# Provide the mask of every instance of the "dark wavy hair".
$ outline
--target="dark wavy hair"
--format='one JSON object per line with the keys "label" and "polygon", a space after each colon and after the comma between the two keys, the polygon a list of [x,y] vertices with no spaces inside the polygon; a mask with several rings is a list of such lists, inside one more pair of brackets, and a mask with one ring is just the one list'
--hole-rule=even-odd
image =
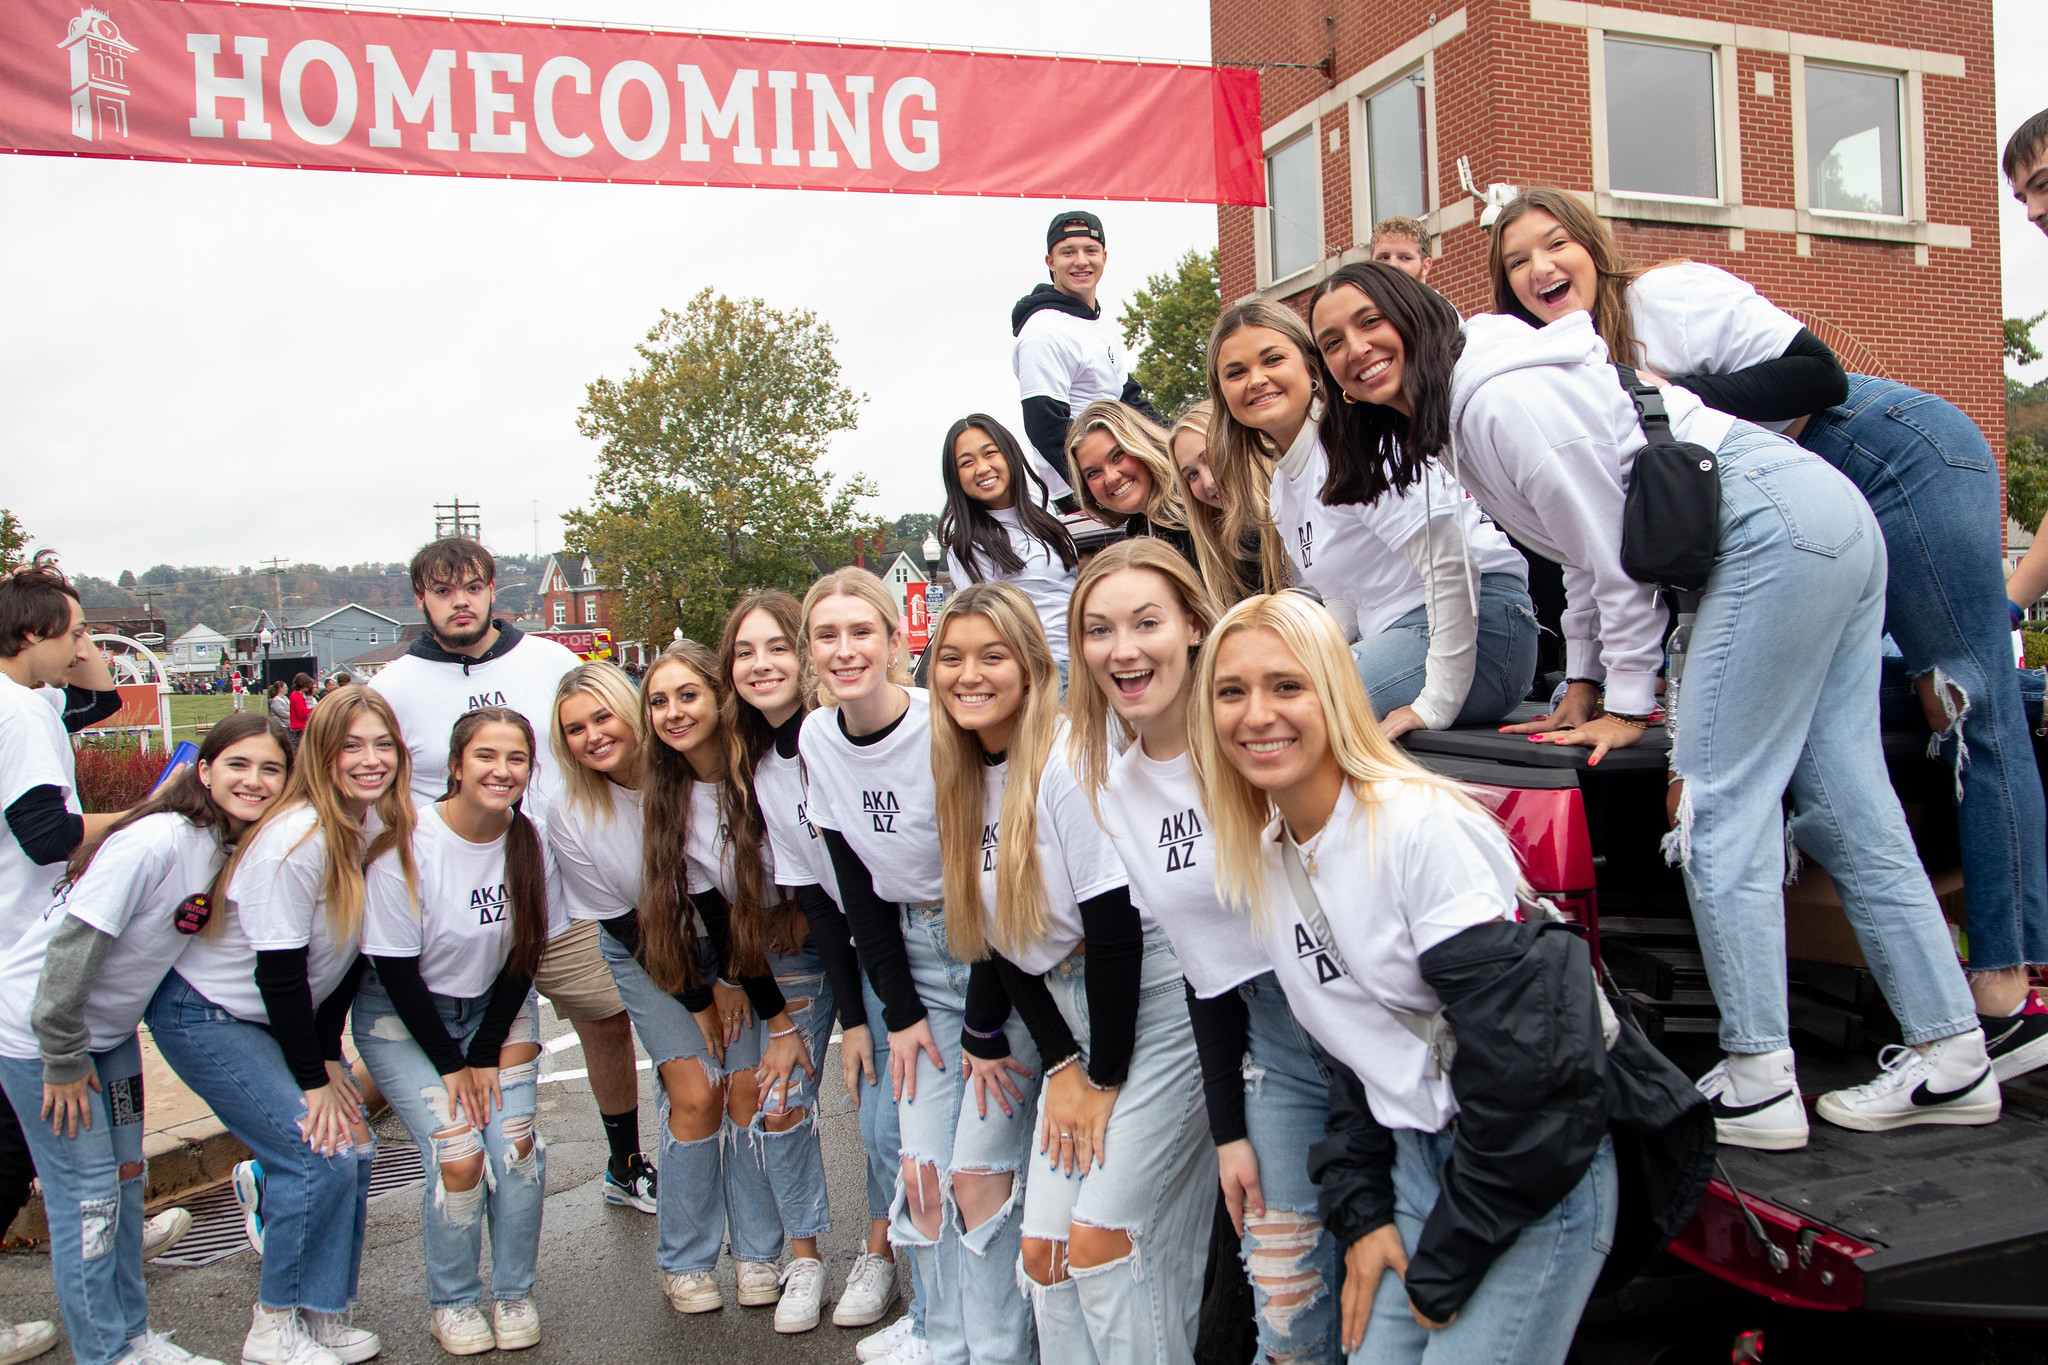
{"label": "dark wavy hair", "polygon": [[938,529],[938,539],[965,568],[972,582],[1015,574],[1025,567],[1004,529],[985,505],[967,494],[961,481],[955,454],[957,441],[966,431],[980,429],[997,446],[1010,470],[1012,498],[1025,532],[1046,545],[1068,570],[1077,567],[1078,553],[1066,526],[1046,508],[1047,491],[1015,436],[991,416],[975,412],[954,422],[945,435],[940,468],[947,501]]}
{"label": "dark wavy hair", "polygon": [[786,591],[770,588],[744,593],[729,614],[722,631],[716,660],[720,673],[720,714],[729,767],[721,804],[731,842],[736,896],[729,909],[735,971],[766,973],[764,912],[779,894],[768,882],[761,852],[767,837],[766,822],[755,785],[757,768],[774,743],[773,730],[762,711],[741,697],[734,679],[738,630],[749,615],[766,611],[789,642],[798,672],[798,715],[806,714],[815,706],[815,689],[804,639],[801,603]]}
{"label": "dark wavy hair", "polygon": [[[686,887],[692,796],[698,780],[689,759],[656,736],[648,712],[653,683],[663,666],[678,662],[695,674],[723,703],[717,657],[707,646],[687,638],[672,643],[648,667],[641,681],[640,702],[643,732],[643,870],[639,917],[641,963],[657,986],[671,995],[701,984],[694,912]],[[735,971],[749,971],[740,961],[740,947],[734,943]]]}
{"label": "dark wavy hair", "polygon": [[[514,804],[506,841],[505,872],[514,930],[508,966],[517,976],[531,977],[537,968],[547,942],[548,912],[545,863],[538,831],[523,810],[523,800]],[[523,714],[504,706],[487,706],[475,708],[459,717],[452,728],[448,761],[448,785],[444,800],[454,797],[460,788],[460,771],[468,747],[486,724],[506,724],[518,730],[528,748],[530,776],[538,756],[534,730]]]}
{"label": "dark wavy hair", "polygon": [[1365,261],[1340,267],[1316,287],[1309,304],[1311,321],[1317,305],[1336,290],[1348,287],[1362,292],[1399,334],[1404,348],[1402,390],[1414,414],[1411,418],[1383,405],[1349,400],[1322,353],[1326,338],[1318,331],[1315,336],[1323,373],[1334,401],[1327,402],[1319,428],[1331,471],[1320,496],[1325,504],[1370,504],[1386,492],[1403,490],[1418,481],[1424,465],[1447,449],[1450,442],[1450,397],[1454,365],[1464,346],[1460,318],[1445,296],[1387,264]]}

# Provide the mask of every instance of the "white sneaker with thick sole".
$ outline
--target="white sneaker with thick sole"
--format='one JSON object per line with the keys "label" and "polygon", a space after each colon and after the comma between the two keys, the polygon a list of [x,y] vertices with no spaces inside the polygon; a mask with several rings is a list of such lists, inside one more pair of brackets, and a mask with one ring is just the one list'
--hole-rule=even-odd
{"label": "white sneaker with thick sole", "polygon": [[252,1326],[242,1348],[242,1365],[341,1365],[339,1358],[316,1341],[296,1310],[271,1313],[259,1304],[253,1309]]}
{"label": "white sneaker with thick sole", "polygon": [[44,1320],[34,1320],[10,1324],[0,1319],[0,1365],[14,1365],[38,1357],[52,1349],[58,1340],[58,1331],[54,1323]]}
{"label": "white sneaker with thick sole", "polygon": [[887,1254],[868,1252],[860,1255],[849,1272],[833,1315],[834,1325],[847,1328],[868,1326],[879,1320],[887,1312],[896,1295],[896,1271],[893,1258]]}
{"label": "white sneaker with thick sole", "polygon": [[773,1263],[741,1260],[736,1262],[737,1299],[741,1307],[765,1306],[777,1303],[782,1293],[781,1273]]}
{"label": "white sneaker with thick sole", "polygon": [[492,1326],[498,1350],[527,1349],[540,1341],[540,1319],[531,1299],[527,1299],[494,1301],[492,1313]]}
{"label": "white sneaker with thick sole", "polygon": [[1883,1131],[1920,1124],[1979,1125],[1994,1123],[2002,1112],[2002,1097],[1980,1028],[1918,1048],[1890,1044],[1880,1054],[1881,1074],[1867,1084],[1821,1095],[1816,1112],[1831,1123],[1861,1131]]}
{"label": "white sneaker with thick sole", "polygon": [[913,1335],[913,1326],[911,1316],[906,1314],[885,1328],[862,1339],[856,1345],[856,1359],[865,1365],[887,1359]]}
{"label": "white sneaker with thick sole", "polygon": [[433,1308],[430,1321],[430,1331],[446,1353],[458,1356],[480,1354],[495,1349],[496,1341],[492,1327],[474,1303]]}
{"label": "white sneaker with thick sole", "polygon": [[906,1338],[895,1351],[876,1365],[931,1365],[936,1357],[925,1339],[913,1335]]}
{"label": "white sneaker with thick sole", "polygon": [[774,1329],[783,1335],[814,1330],[820,1323],[824,1285],[824,1267],[819,1259],[807,1257],[792,1258],[781,1274],[781,1294],[774,1317]]}
{"label": "white sneaker with thick sole", "polygon": [[148,1261],[167,1252],[187,1234],[193,1225],[192,1215],[183,1207],[173,1207],[147,1219],[144,1225],[143,1258]]}
{"label": "white sneaker with thick sole", "polygon": [[307,1328],[316,1342],[336,1356],[345,1365],[361,1365],[381,1352],[381,1341],[377,1334],[353,1324],[352,1313],[329,1314],[308,1310],[301,1313]]}
{"label": "white sneaker with thick sole", "polygon": [[136,1365],[223,1365],[219,1361],[196,1355],[175,1344],[171,1339],[172,1333],[147,1330],[143,1335],[130,1339],[131,1355],[126,1359]]}
{"label": "white sneaker with thick sole", "polygon": [[1792,1050],[1784,1049],[1764,1054],[1729,1054],[1698,1080],[1697,1089],[1710,1100],[1719,1143],[1760,1150],[1779,1151],[1803,1148],[1809,1140],[1809,1122],[1796,1082]]}
{"label": "white sneaker with thick sole", "polygon": [[260,1258],[264,1249],[264,1233],[260,1210],[262,1171],[259,1163],[253,1159],[239,1163],[233,1168],[231,1179],[233,1194],[243,1214],[244,1228],[248,1242]]}
{"label": "white sneaker with thick sole", "polygon": [[673,1309],[679,1313],[694,1314],[720,1311],[724,1306],[722,1291],[713,1274],[699,1271],[665,1275],[665,1292]]}

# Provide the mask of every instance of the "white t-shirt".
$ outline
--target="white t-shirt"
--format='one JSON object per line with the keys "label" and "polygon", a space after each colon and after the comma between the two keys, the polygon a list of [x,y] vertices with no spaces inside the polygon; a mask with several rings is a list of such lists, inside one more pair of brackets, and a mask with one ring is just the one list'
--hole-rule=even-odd
{"label": "white t-shirt", "polygon": [[1101,821],[1128,874],[1133,902],[1170,937],[1185,977],[1199,998],[1214,998],[1267,970],[1264,944],[1253,936],[1247,916],[1223,904],[1216,893],[1212,842],[1187,754],[1163,762],[1146,756],[1141,743],[1134,743],[1111,765],[1099,803]]}
{"label": "white t-shirt", "polygon": [[[75,759],[61,715],[65,694],[62,688],[28,689],[0,673],[0,812],[4,812],[32,790],[45,785],[60,787],[67,809],[76,814],[81,810],[75,788]],[[0,824],[0,951],[12,945],[48,906],[57,883],[64,876],[64,862],[41,865],[32,862],[11,830]]]}
{"label": "white t-shirt", "polygon": [[[377,859],[366,871],[367,895],[361,942],[364,955],[418,958],[421,977],[429,992],[457,999],[474,999],[489,991],[510,955],[514,937],[506,864],[509,832],[488,843],[473,843],[450,830],[437,804],[421,808],[413,842],[420,898],[416,909],[395,848]],[[566,930],[568,919],[554,859],[542,838],[549,939]]]}
{"label": "white t-shirt", "polygon": [[949,550],[946,558],[953,583],[962,587],[978,581],[1002,581],[1011,583],[1026,595],[1036,609],[1055,658],[1064,663],[1069,657],[1067,619],[1069,603],[1077,577],[1077,570],[1066,566],[1050,546],[1030,534],[1023,526],[1020,513],[1014,508],[989,511],[991,516],[1003,526],[1010,543],[1024,563],[1017,573],[1002,575],[978,552],[974,563],[980,574],[971,573],[963,561]]}
{"label": "white t-shirt", "polygon": [[805,767],[801,754],[784,759],[772,745],[758,764],[755,776],[756,799],[760,802],[766,834],[766,852],[774,869],[775,885],[787,887],[820,884],[836,901],[837,884],[827,851],[808,815],[808,797]]}
{"label": "white t-shirt", "polygon": [[[736,867],[733,840],[722,811],[723,784],[700,781],[692,784],[690,820],[686,840],[687,870],[686,891],[692,895],[715,888],[731,905],[737,894]],[[764,873],[764,887],[777,885],[770,844],[764,841],[760,850]]]}
{"label": "white t-shirt", "polygon": [[[1013,349],[1013,369],[1020,385],[1020,400],[1046,396],[1066,404],[1071,418],[1093,401],[1121,399],[1131,372],[1118,324],[1104,312],[1090,320],[1056,308],[1040,308],[1031,314],[1017,333]],[[1074,491],[1064,476],[1067,466],[1065,450],[1037,451],[1051,496],[1058,499]]]}
{"label": "white t-shirt", "polygon": [[580,663],[576,655],[555,641],[527,634],[507,653],[483,663],[465,665],[405,655],[380,670],[367,684],[391,704],[412,759],[412,792],[421,807],[440,800],[447,792],[449,742],[455,722],[465,713],[484,705],[506,706],[524,716],[535,731],[536,743],[528,810],[537,804],[542,814],[562,798],[560,778],[553,770],[548,736],[556,690],[561,678]]}
{"label": "white t-shirt", "polygon": [[[1128,884],[1128,875],[1108,835],[1098,823],[1073,774],[1064,733],[1055,742],[1041,775],[1036,802],[1036,839],[1040,873],[1047,901],[1048,933],[1037,942],[1007,955],[1022,972],[1040,975],[1065,958],[1084,938],[1079,903]],[[1007,761],[984,770],[984,802],[980,881],[983,912],[993,920],[997,904],[1001,806],[1011,767]],[[1148,930],[1158,926],[1141,915]]]}
{"label": "white t-shirt", "polygon": [[[358,938],[334,939],[324,899],[326,847],[312,807],[301,804],[267,823],[242,854],[223,905],[218,903],[213,914],[221,928],[193,938],[176,964],[179,975],[210,1002],[245,1021],[267,1025],[269,1018],[254,978],[256,952],[308,948],[308,982],[315,1008],[331,995],[358,954]],[[373,810],[366,819],[365,844],[374,839],[382,827]]]}
{"label": "white t-shirt", "polygon": [[1387,783],[1371,811],[1361,807],[1347,781],[1320,839],[1308,842],[1317,869],[1308,876],[1331,936],[1323,938],[1299,910],[1283,862],[1278,818],[1264,832],[1266,952],[1292,1011],[1322,1046],[1360,1076],[1374,1116],[1386,1127],[1438,1132],[1458,1113],[1448,1076],[1436,1075],[1431,1051],[1389,1009],[1431,1016],[1442,1004],[1420,975],[1419,956],[1466,928],[1516,915],[1517,863],[1499,825],[1422,783]]}
{"label": "white t-shirt", "polygon": [[580,920],[608,920],[637,908],[641,896],[643,807],[641,792],[607,782],[605,787],[610,799],[608,811],[594,816],[566,795],[551,811],[545,826],[548,840],[556,862],[569,917]]}
{"label": "white t-shirt", "polygon": [[105,840],[82,878],[54,896],[42,914],[0,959],[0,1056],[31,1060],[40,1054],[30,1021],[47,947],[66,919],[76,919],[116,939],[91,987],[84,1016],[92,1052],[104,1052],[132,1037],[151,997],[192,939],[174,928],[175,911],[188,896],[209,891],[225,855],[214,832],[167,811],[143,818]]}
{"label": "white t-shirt", "polygon": [[[1747,281],[1710,265],[1690,262],[1647,270],[1628,290],[1631,321],[1646,364],[1666,379],[1688,374],[1724,375],[1781,357],[1805,324],[1766,300]],[[1782,433],[1789,421],[1756,424]]]}
{"label": "white t-shirt", "polygon": [[837,708],[819,708],[805,719],[799,745],[809,777],[809,817],[818,828],[838,831],[869,871],[876,896],[886,902],[929,902],[943,899],[943,872],[936,831],[936,794],[930,759],[930,695],[922,689],[905,688],[909,707],[886,738],[867,746],[857,745],[841,731]]}

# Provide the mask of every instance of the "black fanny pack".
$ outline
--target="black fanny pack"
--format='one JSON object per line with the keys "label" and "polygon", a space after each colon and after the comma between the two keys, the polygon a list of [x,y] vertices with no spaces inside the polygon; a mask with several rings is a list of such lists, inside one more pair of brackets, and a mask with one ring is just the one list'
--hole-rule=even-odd
{"label": "black fanny pack", "polygon": [[1697,444],[1674,439],[1662,390],[1641,379],[1632,367],[1616,363],[1614,367],[1634,405],[1648,444],[1636,456],[1625,497],[1621,560],[1625,572],[1638,582],[1680,591],[1695,591],[1706,585],[1718,548],[1719,464],[1716,453]]}

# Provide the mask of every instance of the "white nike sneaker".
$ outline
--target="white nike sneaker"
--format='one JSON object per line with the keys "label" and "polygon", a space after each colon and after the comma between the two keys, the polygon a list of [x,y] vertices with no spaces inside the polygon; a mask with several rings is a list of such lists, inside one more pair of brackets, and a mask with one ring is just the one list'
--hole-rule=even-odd
{"label": "white nike sneaker", "polygon": [[738,1303],[743,1306],[765,1306],[777,1303],[783,1291],[780,1269],[774,1263],[738,1260],[736,1264],[736,1290]]}
{"label": "white nike sneaker", "polygon": [[905,1338],[895,1351],[876,1365],[933,1365],[934,1354],[926,1339],[912,1335]]}
{"label": "white nike sneaker", "polygon": [[1815,1111],[1830,1123],[1861,1131],[1883,1131],[1919,1124],[1982,1125],[1996,1122],[2002,1111],[2002,1097],[1980,1028],[1920,1047],[1889,1045],[1880,1054],[1880,1075],[1866,1084],[1821,1095]]}
{"label": "white nike sneaker", "polygon": [[53,1349],[58,1339],[58,1330],[54,1324],[46,1320],[35,1320],[13,1323],[0,1319],[0,1365],[14,1365],[37,1357]]}
{"label": "white nike sneaker", "polygon": [[885,1328],[862,1339],[856,1345],[856,1358],[864,1365],[874,1362],[879,1362],[889,1357],[914,1334],[911,1316],[906,1314]]}
{"label": "white nike sneaker", "polygon": [[193,1221],[190,1211],[181,1207],[173,1207],[147,1219],[144,1224],[143,1259],[149,1260],[168,1252],[192,1229]]}
{"label": "white nike sneaker", "polygon": [[[886,1313],[896,1296],[896,1272],[893,1259],[887,1254],[863,1253],[856,1260],[848,1274],[833,1315],[834,1325],[842,1327],[860,1327],[875,1323]],[[887,1350],[895,1349],[893,1340]],[[862,1355],[860,1359],[865,1361],[871,1357]]]}
{"label": "white nike sneaker", "polygon": [[774,1327],[778,1333],[791,1334],[812,1330],[819,1326],[824,1285],[824,1267],[819,1259],[808,1257],[795,1257],[781,1270],[782,1293],[776,1307]]}
{"label": "white nike sneaker", "polygon": [[1783,1049],[1763,1054],[1729,1054],[1698,1080],[1697,1089],[1710,1099],[1719,1143],[1760,1150],[1778,1151],[1802,1149],[1809,1141],[1809,1123],[1797,1085],[1792,1049]]}

